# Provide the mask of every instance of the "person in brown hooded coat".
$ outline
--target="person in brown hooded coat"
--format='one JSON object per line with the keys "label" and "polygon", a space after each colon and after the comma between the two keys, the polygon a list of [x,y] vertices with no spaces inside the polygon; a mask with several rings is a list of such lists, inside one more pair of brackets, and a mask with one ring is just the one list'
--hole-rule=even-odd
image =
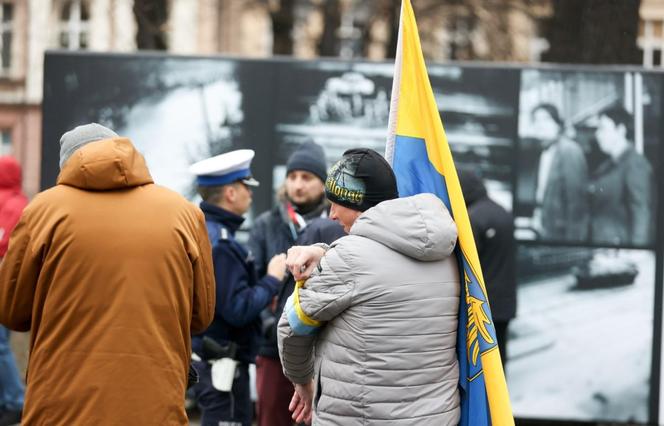
{"label": "person in brown hooded coat", "polygon": [[192,204],[176,193],[154,184],[143,158],[128,139],[119,137],[111,130],[94,123],[78,127],[62,136],[60,159],[61,170],[56,186],[38,194],[25,210],[11,237],[9,248],[0,269],[0,322],[12,330],[31,331],[23,425],[188,425],[184,402],[191,348],[191,333],[204,331],[214,316],[215,291],[210,246],[202,213]]}

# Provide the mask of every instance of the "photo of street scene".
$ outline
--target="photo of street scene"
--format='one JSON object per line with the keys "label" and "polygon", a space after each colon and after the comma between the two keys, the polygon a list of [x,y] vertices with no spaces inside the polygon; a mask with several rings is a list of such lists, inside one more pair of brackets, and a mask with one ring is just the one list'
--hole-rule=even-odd
{"label": "photo of street scene", "polygon": [[[57,140],[64,131],[84,122],[96,122],[114,129],[118,134],[129,137],[146,158],[154,180],[190,198],[194,198],[193,178],[187,171],[189,165],[201,159],[227,151],[244,143],[243,128],[246,115],[239,68],[246,72],[250,64],[228,60],[194,59],[181,59],[162,57],[135,58],[116,56],[111,58],[71,56],[48,58],[47,65],[53,68],[52,78],[46,81],[46,91],[53,96],[47,98],[46,109],[50,100],[58,114],[45,121],[46,140],[45,155],[57,150]],[[98,82],[105,79],[113,80],[114,84],[97,88]],[[54,184],[54,171],[48,170],[41,179],[51,179]],[[69,104],[72,108],[61,108]],[[107,61],[113,62],[112,68]]]}
{"label": "photo of street scene", "polygon": [[[284,63],[280,70],[279,88],[290,87],[278,90],[275,135],[279,147],[274,184],[278,186],[278,177],[283,175],[280,168],[294,147],[306,140],[312,140],[325,148],[328,165],[338,160],[346,149],[357,147],[368,147],[383,153],[385,148],[393,70],[393,64],[331,61],[321,61],[314,63]],[[488,69],[481,67],[467,67],[430,65],[429,75],[441,116],[457,167],[472,169],[483,178],[492,197],[508,210],[512,210],[512,183],[511,174],[517,125],[515,116],[518,99],[518,72],[514,70]],[[498,87],[493,83],[497,78],[502,84]]]}
{"label": "photo of street scene", "polygon": [[[599,420],[617,422],[647,422],[651,371],[655,277],[655,255],[652,251],[608,248],[599,249],[521,244],[518,253],[518,271],[519,277],[517,317],[510,323],[508,358],[506,369],[509,389],[515,415],[524,418],[545,418],[563,420]],[[626,374],[615,374],[618,368]]]}

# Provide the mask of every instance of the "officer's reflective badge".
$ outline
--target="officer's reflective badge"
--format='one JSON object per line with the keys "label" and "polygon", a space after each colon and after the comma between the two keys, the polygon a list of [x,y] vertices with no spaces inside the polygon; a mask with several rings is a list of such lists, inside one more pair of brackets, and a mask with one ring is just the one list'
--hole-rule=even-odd
{"label": "officer's reflective badge", "polygon": [[221,227],[220,231],[219,240],[228,240],[229,238],[229,234],[227,229],[223,227]]}

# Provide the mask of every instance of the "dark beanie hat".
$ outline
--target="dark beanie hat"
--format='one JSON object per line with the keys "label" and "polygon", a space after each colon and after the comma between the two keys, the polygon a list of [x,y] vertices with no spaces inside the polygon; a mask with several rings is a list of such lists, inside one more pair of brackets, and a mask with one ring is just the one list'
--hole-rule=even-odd
{"label": "dark beanie hat", "polygon": [[398,192],[395,175],[391,167],[383,157],[374,150],[363,148],[347,150],[340,161],[330,168],[325,185],[326,197],[333,202],[354,210],[363,212],[380,203],[387,200],[398,198]]}
{"label": "dark beanie hat", "polygon": [[458,170],[458,178],[466,205],[469,206],[487,195],[486,189],[482,180],[475,170],[461,169]]}
{"label": "dark beanie hat", "polygon": [[287,174],[295,170],[302,170],[310,172],[317,176],[324,182],[327,178],[325,158],[325,154],[322,148],[314,142],[309,141],[301,144],[290,156],[287,163]]}

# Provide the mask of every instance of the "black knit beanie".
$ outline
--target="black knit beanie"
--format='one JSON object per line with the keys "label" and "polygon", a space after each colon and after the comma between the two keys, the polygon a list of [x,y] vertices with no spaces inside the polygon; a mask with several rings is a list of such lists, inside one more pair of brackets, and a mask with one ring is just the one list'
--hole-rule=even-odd
{"label": "black knit beanie", "polygon": [[383,157],[374,150],[363,148],[347,150],[339,161],[330,168],[325,185],[326,197],[333,202],[354,210],[363,212],[383,201],[398,198],[398,193],[395,175],[391,167]]}
{"label": "black knit beanie", "polygon": [[303,143],[292,153],[287,162],[287,174],[295,170],[302,170],[310,172],[320,178],[322,182],[325,182],[327,175],[326,171],[325,154],[322,148],[315,143],[310,141]]}
{"label": "black knit beanie", "polygon": [[487,195],[486,189],[482,180],[475,170],[463,169],[459,168],[458,171],[458,178],[466,205],[469,206]]}

